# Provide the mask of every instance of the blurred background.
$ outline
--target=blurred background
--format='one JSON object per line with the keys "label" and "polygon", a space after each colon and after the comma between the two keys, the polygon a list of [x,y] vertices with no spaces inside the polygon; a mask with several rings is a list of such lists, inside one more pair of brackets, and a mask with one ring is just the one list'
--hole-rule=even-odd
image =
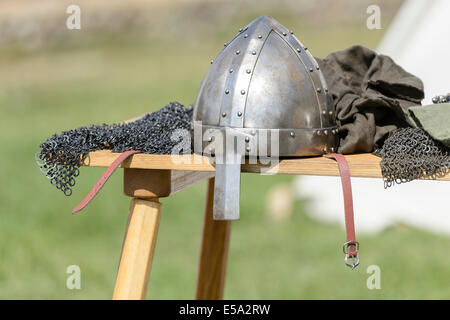
{"label": "blurred background", "polygon": [[[122,1],[0,0],[0,146],[2,151],[0,174],[3,184],[0,193],[0,299],[109,299],[112,295],[130,201],[122,193],[122,172],[116,172],[92,204],[79,214],[71,216],[71,209],[85,196],[105,168],[82,168],[72,196],[66,197],[49,183],[35,164],[34,155],[39,149],[39,144],[54,133],[91,124],[114,123],[156,110],[174,100],[187,106],[193,102],[202,79],[215,56],[240,28],[262,14],[269,14],[291,30],[319,58],[357,43],[375,50],[402,4],[403,0],[239,1],[184,0]],[[450,298],[450,239],[447,235],[420,230],[403,223],[394,223],[376,233],[363,234],[359,239],[362,244],[361,264],[354,272],[344,266],[341,248],[345,233],[341,226],[313,220],[308,192],[294,191],[293,176],[266,176],[242,174],[241,220],[233,223],[225,295],[229,299],[435,299]],[[163,200],[162,217],[147,299],[190,299],[194,297],[206,185],[203,183]],[[71,3],[81,7],[81,30],[70,30],[66,28],[67,8]],[[66,289],[66,267],[77,264],[81,269],[81,290]],[[376,4],[381,8],[381,29],[369,30],[366,25],[368,6]],[[368,290],[366,268],[377,264],[381,270],[381,290]]]}

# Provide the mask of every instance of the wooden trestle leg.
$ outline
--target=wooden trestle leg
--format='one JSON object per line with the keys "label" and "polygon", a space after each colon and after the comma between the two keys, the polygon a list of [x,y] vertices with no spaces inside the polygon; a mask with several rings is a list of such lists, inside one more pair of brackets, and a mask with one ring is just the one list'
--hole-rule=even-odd
{"label": "wooden trestle leg", "polygon": [[161,205],[157,199],[148,200],[133,198],[131,203],[126,232],[113,296],[113,299],[145,299],[150,272],[155,249],[161,211]]}
{"label": "wooden trestle leg", "polygon": [[129,215],[114,292],[113,299],[145,299],[156,242],[161,213],[161,205],[159,198],[166,197],[214,175],[214,172],[201,172],[147,169],[136,169],[124,168],[124,192],[127,196],[132,197]]}
{"label": "wooden trestle leg", "polygon": [[214,177],[208,180],[206,204],[205,208],[203,232],[197,283],[196,299],[203,300],[210,300],[223,299],[228,253],[231,228],[231,221],[213,221],[213,215],[214,183]]}

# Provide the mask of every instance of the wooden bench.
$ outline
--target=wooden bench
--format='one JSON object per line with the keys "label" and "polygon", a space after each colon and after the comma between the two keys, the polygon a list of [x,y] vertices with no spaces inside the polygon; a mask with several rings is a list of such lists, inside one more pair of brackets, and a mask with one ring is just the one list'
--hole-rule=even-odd
{"label": "wooden bench", "polygon": [[[196,299],[222,299],[223,295],[231,227],[231,221],[213,221],[212,216],[214,189],[214,165],[209,162],[208,158],[196,155],[185,155],[181,162],[175,163],[170,155],[136,154],[122,163],[121,167],[124,168],[124,194],[132,198],[113,299],[145,299],[156,242],[161,212],[160,198],[166,197],[208,178],[203,231],[196,294]],[[306,175],[339,176],[338,164],[333,160],[322,157],[313,157],[309,158],[284,159],[265,173]],[[370,154],[347,155],[351,176],[381,178],[380,158]],[[120,154],[107,151],[99,151],[90,153],[84,164],[85,166],[108,167]],[[242,172],[259,173],[268,168],[257,164],[242,164]],[[448,174],[438,180],[450,180],[450,175]]]}

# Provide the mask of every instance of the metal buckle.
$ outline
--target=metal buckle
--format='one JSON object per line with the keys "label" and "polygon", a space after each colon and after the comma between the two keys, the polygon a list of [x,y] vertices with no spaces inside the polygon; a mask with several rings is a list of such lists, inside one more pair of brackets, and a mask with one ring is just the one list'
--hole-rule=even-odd
{"label": "metal buckle", "polygon": [[[359,242],[355,241],[349,241],[343,244],[343,251],[345,255],[345,256],[344,260],[346,265],[350,267],[352,270],[357,267],[360,263],[359,254],[358,255],[359,246]],[[356,258],[355,256],[349,257],[348,249],[350,246],[354,246],[355,248],[356,254]],[[349,262],[349,258],[352,260]]]}
{"label": "metal buckle", "polygon": [[354,256],[351,257],[352,263],[350,263],[348,259],[349,259],[349,255],[347,253],[345,256],[344,260],[346,265],[350,267],[352,270],[356,268],[359,265],[360,261],[358,253],[357,252],[356,257]]}

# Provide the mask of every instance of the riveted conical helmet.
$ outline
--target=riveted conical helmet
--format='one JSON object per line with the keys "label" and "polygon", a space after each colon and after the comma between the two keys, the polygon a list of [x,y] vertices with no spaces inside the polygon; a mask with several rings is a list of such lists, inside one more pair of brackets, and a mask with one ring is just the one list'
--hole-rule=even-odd
{"label": "riveted conical helmet", "polygon": [[[334,110],[331,96],[328,92],[327,84],[317,62],[304,45],[286,28],[270,16],[265,15],[258,18],[245,27],[229,42],[212,62],[209,70],[202,83],[194,105],[194,121],[201,124],[201,130],[232,128],[234,132],[245,136],[247,143],[246,153],[251,152],[252,141],[262,132],[272,129],[277,129],[279,134],[279,156],[303,156],[318,155],[336,150],[338,141]],[[208,139],[203,139],[202,148],[206,153],[215,151],[207,148]]]}
{"label": "riveted conical helmet", "polygon": [[[242,29],[238,33],[223,49],[212,63],[201,85],[194,106],[194,152],[205,154],[225,155],[223,164],[216,161],[216,173],[214,203],[214,219],[219,220],[239,220],[239,202],[240,164],[229,160],[236,154],[241,160],[246,156],[275,156],[287,157],[319,155],[336,150],[338,140],[334,109],[326,82],[317,62],[304,45],[287,29],[274,19],[266,15],[258,18]],[[232,145],[237,140],[242,141],[236,146]]]}

